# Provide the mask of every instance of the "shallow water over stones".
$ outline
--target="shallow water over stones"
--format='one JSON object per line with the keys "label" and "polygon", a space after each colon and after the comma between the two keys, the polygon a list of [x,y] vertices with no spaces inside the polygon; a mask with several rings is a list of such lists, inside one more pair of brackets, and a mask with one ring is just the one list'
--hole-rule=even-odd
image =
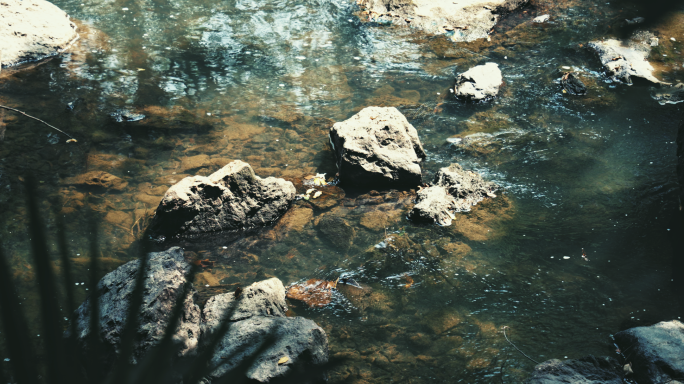
{"label": "shallow water over stones", "polygon": [[[405,219],[415,199],[415,191],[371,191],[320,185],[321,197],[297,201],[274,226],[236,238],[221,235],[165,243],[164,248],[180,243],[189,255],[208,261],[196,284],[203,298],[273,276],[288,284],[348,277],[361,286],[339,284],[328,306],[314,308],[292,299],[291,312],[315,320],[330,336],[331,355],[350,358],[330,376],[333,383],[350,376],[353,382],[480,383],[522,381],[534,365],[509,346],[501,331],[507,325],[510,339],[537,361],[614,353],[610,335],[625,327],[679,316],[670,283],[669,222],[676,207],[675,138],[681,104],[659,105],[646,84],[628,86],[607,81],[598,59],[584,45],[605,36],[624,19],[638,16],[630,10],[587,1],[540,1],[507,16],[487,40],[462,43],[404,28],[360,23],[357,6],[344,0],[207,2],[190,0],[161,3],[146,1],[62,1],[55,3],[80,22],[83,41],[68,54],[21,72],[5,70],[0,74],[0,104],[16,107],[57,126],[79,139],[70,144],[39,123],[5,112],[6,136],[0,147],[0,232],[30,317],[37,326],[33,272],[28,254],[22,178],[27,169],[37,174],[46,212],[56,209],[66,222],[77,282],[87,282],[88,230],[85,205],[90,204],[100,217],[103,273],[136,256],[137,243],[166,189],[188,175],[208,176],[234,159],[246,161],[260,177],[277,176],[293,182],[299,195],[311,188],[303,178],[319,173],[336,174],[334,155],[328,143],[328,128],[370,105],[397,107],[416,128],[428,158],[421,164],[424,180],[431,180],[438,170],[456,161],[502,187],[497,195],[456,216],[451,226],[417,225]],[[498,97],[487,104],[464,104],[448,97],[455,75],[485,62],[497,62],[505,79]],[[652,57],[657,77],[667,82],[682,81],[679,24],[671,22]],[[106,172],[129,184],[121,190],[73,183],[87,172]],[[585,97],[562,94],[560,77],[573,70],[589,90]],[[550,13],[550,22],[532,23],[533,17]],[[79,301],[85,297],[87,285],[78,285]],[[45,220],[53,231],[54,219]]]}

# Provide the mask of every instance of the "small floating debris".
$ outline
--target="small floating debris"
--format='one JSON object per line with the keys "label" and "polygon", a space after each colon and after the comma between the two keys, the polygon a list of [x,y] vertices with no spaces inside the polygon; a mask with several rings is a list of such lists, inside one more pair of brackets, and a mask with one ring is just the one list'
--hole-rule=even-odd
{"label": "small floating debris", "polygon": [[566,259],[570,259],[570,256],[563,256],[563,259],[568,260]]}
{"label": "small floating debris", "polygon": [[316,191],[312,197],[313,198],[315,199],[316,198],[320,197],[322,194],[322,192],[320,191]]}

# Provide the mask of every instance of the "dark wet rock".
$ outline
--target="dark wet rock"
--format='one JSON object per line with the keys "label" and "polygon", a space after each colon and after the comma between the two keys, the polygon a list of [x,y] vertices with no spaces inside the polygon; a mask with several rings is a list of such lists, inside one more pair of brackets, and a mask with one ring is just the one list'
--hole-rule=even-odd
{"label": "dark wet rock", "polygon": [[417,194],[416,204],[408,215],[409,219],[420,222],[429,222],[447,226],[451,224],[456,212],[469,211],[471,207],[487,197],[496,197],[493,193],[498,187],[494,183],[485,181],[479,174],[464,170],[459,164],[453,164],[448,167],[441,168],[435,176],[432,186],[421,189]]}
{"label": "dark wet rock", "polygon": [[336,155],[340,181],[344,186],[363,187],[416,187],[422,180],[420,164],[426,156],[416,130],[396,108],[367,107],[349,119],[335,124],[330,128],[330,140]]}
{"label": "dark wet rock", "polygon": [[[144,295],[139,317],[139,324],[133,359],[138,361],[147,350],[160,342],[172,310],[186,280],[186,275],[190,268],[183,256],[183,250],[177,246],[166,251],[148,254]],[[127,317],[127,312],[136,282],[136,275],[139,268],[140,260],[134,260],[123,265],[103,277],[98,284],[100,307],[100,336],[108,353],[108,362],[111,363],[119,352],[120,339]],[[201,311],[194,301],[196,292],[193,288],[183,304],[183,314],[180,319],[179,327],[174,335],[174,341],[178,344],[180,356],[187,356],[196,353],[200,331]],[[77,339],[87,353],[90,330],[90,298],[87,298],[76,311],[76,327]]]}
{"label": "dark wet rock", "polygon": [[146,115],[133,112],[125,109],[121,109],[113,112],[110,115],[115,121],[120,123],[123,122],[134,122],[139,121],[145,118]]}
{"label": "dark wet rock", "polygon": [[444,34],[455,42],[470,41],[483,38],[487,38],[490,32],[502,16],[528,3],[528,0],[507,0],[503,1],[477,0],[454,1],[450,0],[360,0],[359,4],[368,14],[369,20],[384,24],[392,24],[409,25],[413,28],[418,28],[432,34]]}
{"label": "dark wet rock", "polygon": [[640,384],[652,384],[672,382],[684,382],[684,324],[677,320],[673,320],[649,326],[631,328],[614,334],[615,341],[626,358],[626,363],[631,363],[634,380]]}
{"label": "dark wet rock", "polygon": [[525,382],[528,384],[562,384],[566,383],[589,384],[623,384],[623,379],[622,368],[617,360],[609,357],[595,357],[590,355],[579,359],[573,359],[562,361],[555,359],[549,360],[535,366],[530,378]]}
{"label": "dark wet rock", "polygon": [[[262,343],[270,336],[274,337],[274,341],[256,358],[247,373],[248,378],[264,382],[288,372],[294,364],[322,364],[328,361],[328,341],[324,330],[311,320],[298,317],[286,317],[285,289],[281,281],[275,278],[256,283],[244,289],[240,296],[237,310],[233,313],[229,330],[220,342],[212,359],[212,364],[224,364],[209,375],[210,379],[218,378],[257,351]],[[227,293],[210,298],[204,310],[205,322],[203,329],[203,340],[207,340],[217,328],[227,308],[233,305],[236,299],[234,293]],[[231,360],[223,358],[239,351]],[[279,363],[284,357],[288,357],[284,363]]]}
{"label": "dark wet rock", "polygon": [[561,79],[561,86],[565,92],[571,95],[578,95],[576,96],[586,95],[587,89],[583,82],[582,82],[577,75],[572,72],[568,72],[563,75]]}
{"label": "dark wet rock", "polygon": [[150,228],[155,235],[172,236],[188,236],[211,232],[243,230],[268,225],[277,220],[289,207],[295,196],[295,187],[291,182],[272,177],[263,179],[255,175],[249,164],[236,160],[207,177],[201,176],[186,177],[168,190],[158,207]]}
{"label": "dark wet rock", "polygon": [[320,220],[318,224],[319,229],[327,239],[331,242],[333,246],[345,252],[351,245],[355,236],[355,232],[353,228],[347,221],[340,217],[332,215],[325,215]]}
{"label": "dark wet rock", "polygon": [[78,186],[104,190],[123,191],[128,186],[128,182],[118,177],[103,171],[92,171],[66,180],[66,183]]}
{"label": "dark wet rock", "polygon": [[34,61],[59,54],[73,43],[78,36],[75,24],[70,21],[68,15],[56,6],[46,0],[35,0],[29,1],[9,0],[0,2],[0,46],[0,58],[1,66],[7,67],[29,61]]}
{"label": "dark wet rock", "polygon": [[476,66],[457,76],[453,90],[455,97],[461,99],[472,101],[483,101],[488,100],[496,96],[499,92],[499,88],[503,81],[502,75],[497,64],[489,62],[483,65]]}
{"label": "dark wet rock", "polygon": [[628,40],[622,41],[614,39],[608,39],[589,42],[588,47],[595,51],[606,70],[609,76],[614,81],[632,85],[632,77],[639,77],[650,81],[654,83],[663,83],[653,75],[654,68],[647,60],[651,50],[650,34],[646,33],[642,33],[633,38]]}

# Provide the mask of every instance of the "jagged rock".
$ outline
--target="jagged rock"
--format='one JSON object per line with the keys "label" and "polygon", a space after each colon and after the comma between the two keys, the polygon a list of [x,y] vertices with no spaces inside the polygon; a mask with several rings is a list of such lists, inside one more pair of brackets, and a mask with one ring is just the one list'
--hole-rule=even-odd
{"label": "jagged rock", "polygon": [[[137,361],[152,347],[162,339],[170,314],[186,280],[186,275],[190,268],[183,256],[183,250],[177,246],[163,252],[149,253],[146,271],[145,289],[139,316],[139,323],[133,359]],[[135,286],[140,260],[134,260],[123,265],[103,277],[98,284],[100,307],[100,335],[108,355],[107,360],[110,364],[119,353],[120,339],[128,314],[129,305]],[[187,356],[196,353],[200,331],[201,312],[199,306],[193,302],[196,292],[193,288],[183,304],[183,313],[173,340],[179,345],[179,356]],[[76,311],[76,338],[87,354],[90,330],[90,298],[87,298]]]}
{"label": "jagged rock", "polygon": [[384,24],[398,24],[409,25],[413,28],[421,29],[428,33],[437,34],[444,34],[455,42],[470,41],[483,38],[487,38],[490,32],[502,16],[528,3],[528,0],[464,0],[460,1],[446,0],[361,0],[356,2],[368,13],[369,20]]}
{"label": "jagged rock", "polygon": [[651,50],[650,35],[643,33],[634,38],[624,41],[613,39],[609,39],[589,42],[588,47],[594,50],[597,54],[601,62],[606,69],[610,78],[614,81],[631,85],[632,81],[631,77],[639,77],[650,81],[654,83],[663,83],[653,75],[654,68],[647,60]]}
{"label": "jagged rock", "polygon": [[66,184],[72,184],[77,186],[86,187],[97,189],[103,189],[117,191],[124,191],[128,185],[128,182],[118,177],[103,171],[91,171],[86,173],[66,180]]}
{"label": "jagged rock", "polygon": [[418,193],[415,206],[408,214],[409,219],[420,222],[431,222],[446,226],[451,225],[455,212],[469,211],[471,207],[475,205],[486,197],[496,197],[493,193],[498,187],[492,182],[484,181],[480,175],[470,171],[466,171],[458,164],[453,164],[448,167],[441,168],[435,176],[431,187],[421,189]]}
{"label": "jagged rock", "polygon": [[275,221],[287,210],[294,199],[296,190],[292,183],[279,178],[270,177],[263,179],[255,175],[249,164],[236,160],[207,177],[199,176],[187,177],[169,188],[158,207],[150,228],[154,235],[172,236],[185,236],[213,232],[242,230],[267,225]]}
{"label": "jagged rock", "polygon": [[571,72],[568,72],[563,75],[560,82],[563,89],[568,94],[577,96],[586,95],[587,89],[583,82],[579,78],[577,75]]}
{"label": "jagged rock", "polygon": [[63,11],[48,1],[42,0],[23,1],[19,0],[5,0],[0,3],[0,53],[1,67],[7,67],[29,61],[34,61],[58,54],[68,47],[77,39],[76,26],[69,20],[69,16]]}
{"label": "jagged rock", "polygon": [[630,363],[634,374],[633,379],[640,384],[673,383],[684,383],[684,324],[676,319],[671,321],[663,322],[650,326],[632,328],[616,333],[614,337],[616,343],[626,357],[626,363]]}
{"label": "jagged rock", "polygon": [[503,81],[501,72],[497,64],[489,62],[483,65],[476,66],[457,76],[453,90],[455,97],[462,99],[473,101],[486,101],[496,96],[499,92],[499,88]]}
{"label": "jagged rock", "polygon": [[[298,317],[286,317],[285,289],[281,281],[275,278],[253,284],[245,289],[239,297],[238,307],[230,318],[232,322],[227,333],[220,342],[210,364],[223,364],[209,375],[210,380],[221,377],[238,364],[253,355],[259,348],[261,343],[270,336],[274,337],[273,343],[257,356],[247,372],[248,378],[262,382],[266,382],[275,377],[285,374],[291,369],[293,364],[322,364],[328,361],[328,341],[325,332],[313,321]],[[204,310],[205,322],[203,329],[203,343],[207,341],[216,330],[224,313],[236,300],[234,293],[230,293],[217,296],[209,300]],[[288,357],[284,363],[277,363],[284,357]],[[225,356],[233,356],[228,361]]]}
{"label": "jagged rock", "polygon": [[530,378],[526,382],[526,384],[561,384],[565,383],[590,384],[623,384],[623,379],[622,368],[616,359],[608,357],[595,357],[590,355],[579,359],[573,359],[562,361],[555,359],[549,360],[535,366]]}
{"label": "jagged rock", "polygon": [[426,157],[416,130],[396,108],[368,107],[343,122],[335,123],[330,130],[330,141],[336,154],[340,181],[345,185],[357,187],[415,187],[421,182],[421,173],[420,162]]}

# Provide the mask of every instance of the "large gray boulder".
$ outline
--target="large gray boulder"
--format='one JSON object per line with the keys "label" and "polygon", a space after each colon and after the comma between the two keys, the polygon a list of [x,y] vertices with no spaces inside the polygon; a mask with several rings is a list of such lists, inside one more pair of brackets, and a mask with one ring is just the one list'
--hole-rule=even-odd
{"label": "large gray boulder", "polygon": [[257,352],[263,342],[272,337],[271,343],[254,360],[247,372],[248,378],[262,382],[267,382],[273,378],[286,374],[291,369],[293,364],[322,364],[328,362],[328,341],[324,330],[311,320],[298,317],[286,317],[287,306],[285,300],[285,289],[280,280],[272,279],[256,283],[244,289],[237,299],[233,293],[222,294],[209,299],[204,310],[203,343],[207,342],[218,328],[229,308],[237,303],[237,307],[232,314],[229,330],[219,343],[211,361],[217,368],[209,375],[209,379],[217,379]]}
{"label": "large gray boulder", "polygon": [[654,68],[647,60],[651,50],[651,34],[642,34],[628,40],[607,39],[589,42],[587,46],[596,53],[611,79],[616,82],[621,82],[630,85],[632,84],[632,77],[639,77],[658,84],[663,83],[653,75]]}
{"label": "large gray boulder", "polygon": [[395,107],[367,107],[347,120],[336,123],[330,128],[330,141],[336,155],[340,181],[345,185],[356,187],[414,187],[420,184],[422,176],[420,164],[426,156],[416,130]]}
{"label": "large gray boulder", "polygon": [[456,78],[453,90],[454,96],[457,98],[470,101],[484,101],[492,99],[498,94],[500,86],[503,82],[501,71],[496,63],[489,62],[483,65],[476,66],[463,73],[459,74]]}
{"label": "large gray boulder", "polygon": [[76,26],[69,20],[69,16],[56,6],[46,0],[2,0],[0,4],[0,59],[1,67],[7,67],[25,62],[38,60],[58,54],[68,47],[77,39]]}
{"label": "large gray boulder", "polygon": [[454,42],[469,41],[483,38],[487,38],[490,32],[503,15],[527,4],[530,0],[462,0],[458,1],[448,0],[358,0],[357,3],[368,12],[369,19],[383,24],[390,23],[402,25],[409,25],[413,28],[417,28],[431,34],[444,34]]}
{"label": "large gray boulder", "polygon": [[[186,275],[190,268],[183,256],[183,250],[179,247],[173,247],[166,251],[148,254],[148,263],[145,273],[146,277],[143,299],[138,319],[139,323],[133,360],[137,361],[153,346],[157,345],[162,338],[171,313],[186,281]],[[120,339],[127,319],[130,300],[133,293],[140,260],[134,260],[123,265],[102,277],[97,286],[100,304],[99,333],[108,354],[107,360],[111,364],[119,353]],[[179,356],[187,356],[196,353],[200,331],[201,311],[194,301],[195,291],[193,287],[183,304],[183,314],[173,338],[179,347]],[[90,296],[81,305],[76,312],[76,338],[87,353],[90,330]]]}
{"label": "large gray boulder", "polygon": [[187,177],[171,187],[166,193],[156,211],[150,229],[155,236],[190,236],[213,232],[243,230],[267,225],[272,223],[285,213],[294,199],[296,190],[292,183],[283,179],[271,177],[263,179],[257,176],[247,163],[237,160],[230,163],[208,177],[198,176]]}
{"label": "large gray boulder", "polygon": [[565,384],[569,383],[580,384],[623,384],[623,379],[622,368],[616,359],[608,357],[595,357],[590,355],[579,359],[573,359],[562,361],[555,359],[549,360],[537,365],[531,375],[525,384]]}
{"label": "large gray boulder", "polygon": [[631,364],[635,381],[640,384],[673,383],[684,383],[684,324],[677,320],[673,320],[649,326],[631,328],[614,334],[615,342],[626,357],[626,362]]}
{"label": "large gray boulder", "polygon": [[498,187],[494,183],[486,181],[477,173],[465,170],[458,164],[452,164],[448,167],[441,168],[435,176],[431,186],[418,191],[415,207],[408,214],[409,219],[419,222],[428,222],[446,226],[451,225],[455,213],[468,211],[479,202],[488,197],[495,197],[494,192]]}

